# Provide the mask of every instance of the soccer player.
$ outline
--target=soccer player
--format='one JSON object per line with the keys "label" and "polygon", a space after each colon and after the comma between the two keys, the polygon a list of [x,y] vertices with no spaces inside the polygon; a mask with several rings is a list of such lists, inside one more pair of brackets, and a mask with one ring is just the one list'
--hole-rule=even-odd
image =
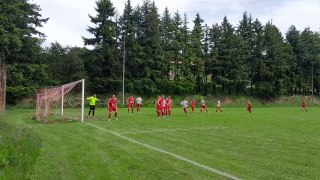
{"label": "soccer player", "polygon": [[166,115],[171,115],[171,112],[173,104],[171,98],[171,96],[168,96],[167,100],[166,98]]}
{"label": "soccer player", "polygon": [[98,101],[100,100],[96,98],[96,94],[93,95],[93,96],[86,98],[86,99],[90,101],[90,108],[88,114],[88,119],[90,116],[91,110],[92,112],[92,116],[94,119],[95,113],[95,109],[96,101]]}
{"label": "soccer player", "polygon": [[182,105],[185,115],[187,115],[187,113],[188,103],[186,99],[184,97],[183,102],[182,100],[180,104]]}
{"label": "soccer player", "polygon": [[158,120],[160,117],[160,116],[162,109],[161,102],[161,98],[159,95],[156,101],[156,104],[155,104]]}
{"label": "soccer player", "polygon": [[192,98],[191,104],[192,112],[194,112],[194,109],[196,105],[196,101],[193,99]]}
{"label": "soccer player", "polygon": [[113,95],[108,101],[108,111],[109,113],[108,118],[109,123],[110,121],[112,112],[115,112],[115,120],[119,120],[117,118],[118,113],[117,110],[117,104],[115,95]]}
{"label": "soccer player", "polygon": [[202,98],[201,100],[201,107],[200,112],[202,112],[202,109],[206,110],[207,113],[208,111],[206,108],[205,102]]}
{"label": "soccer player", "polygon": [[305,110],[307,113],[306,104],[306,103],[304,99],[302,101],[301,107],[302,105],[302,112]]}
{"label": "soccer player", "polygon": [[161,107],[161,112],[162,118],[165,118],[166,106],[166,101],[164,97],[164,96],[163,94],[160,101]]}
{"label": "soccer player", "polygon": [[134,96],[130,96],[128,99],[128,114],[131,108],[132,112],[133,113],[134,104],[135,100],[133,97]]}
{"label": "soccer player", "polygon": [[223,112],[221,108],[221,100],[219,99],[217,102],[216,111],[217,113],[219,109],[221,113],[222,112]]}
{"label": "soccer player", "polygon": [[141,109],[142,99],[139,95],[136,99],[136,104],[137,112],[139,112],[140,114]]}
{"label": "soccer player", "polygon": [[251,100],[248,100],[247,109],[247,110],[251,115],[252,109],[252,105],[250,101]]}

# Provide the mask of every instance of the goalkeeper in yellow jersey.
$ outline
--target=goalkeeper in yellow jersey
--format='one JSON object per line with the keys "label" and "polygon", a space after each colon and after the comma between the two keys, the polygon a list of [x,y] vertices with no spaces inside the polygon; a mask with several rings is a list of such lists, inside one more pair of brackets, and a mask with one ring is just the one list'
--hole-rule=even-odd
{"label": "goalkeeper in yellow jersey", "polygon": [[98,101],[100,100],[96,98],[96,94],[95,94],[92,96],[85,99],[89,100],[90,104],[90,108],[88,114],[88,119],[92,110],[92,117],[94,118],[95,113],[95,109],[96,101]]}

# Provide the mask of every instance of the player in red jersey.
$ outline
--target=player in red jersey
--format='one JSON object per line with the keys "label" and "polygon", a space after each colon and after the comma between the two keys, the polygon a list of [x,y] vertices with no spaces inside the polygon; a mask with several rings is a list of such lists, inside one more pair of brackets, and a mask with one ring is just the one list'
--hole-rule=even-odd
{"label": "player in red jersey", "polygon": [[117,110],[117,104],[115,95],[113,95],[108,101],[108,113],[109,111],[108,118],[109,123],[110,121],[112,112],[115,112],[115,120],[119,120],[117,118],[118,113]]}
{"label": "player in red jersey", "polygon": [[166,101],[164,97],[164,96],[163,94],[160,100],[161,108],[161,112],[162,118],[165,118],[166,106]]}
{"label": "player in red jersey", "polygon": [[196,105],[196,101],[193,99],[192,98],[191,104],[192,112],[194,112],[194,109]]}
{"label": "player in red jersey", "polygon": [[247,110],[251,115],[252,109],[252,105],[250,101],[251,100],[248,100],[247,109]]}
{"label": "player in red jersey", "polygon": [[167,100],[166,98],[166,115],[171,115],[171,112],[173,104],[171,98],[171,96],[168,96]]}
{"label": "player in red jersey", "polygon": [[134,104],[135,100],[133,97],[134,96],[130,96],[128,99],[128,114],[131,108],[132,112],[133,113]]}
{"label": "player in red jersey", "polygon": [[161,102],[161,98],[159,95],[156,101],[155,108],[156,106],[157,117],[160,118],[160,116],[162,109]]}
{"label": "player in red jersey", "polygon": [[306,103],[304,99],[303,99],[301,104],[302,108],[302,112],[305,110],[307,113],[306,104]]}
{"label": "player in red jersey", "polygon": [[206,110],[207,113],[208,111],[206,108],[205,102],[202,98],[201,100],[201,107],[200,112],[202,112],[202,109]]}

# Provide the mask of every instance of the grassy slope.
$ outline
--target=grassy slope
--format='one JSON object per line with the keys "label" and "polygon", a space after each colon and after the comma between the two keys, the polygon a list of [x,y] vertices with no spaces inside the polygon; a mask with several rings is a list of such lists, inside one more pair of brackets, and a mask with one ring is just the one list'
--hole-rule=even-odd
{"label": "grassy slope", "polygon": [[[120,116],[119,121],[106,122],[105,113],[107,109],[97,109],[97,119],[88,121],[100,127],[116,132],[138,141],[176,154],[205,165],[245,179],[299,179],[303,178],[314,179],[320,176],[320,154],[318,150],[320,143],[320,114],[317,108],[312,108],[306,113],[302,113],[299,108],[287,108],[255,108],[253,114],[249,114],[242,108],[225,108],[223,113],[216,113],[212,108],[208,114],[196,112],[185,117],[180,108],[174,109],[173,116],[158,120],[155,116],[154,109],[146,109],[140,114],[128,114],[125,109],[120,109]],[[51,125],[38,124],[30,119],[34,110],[11,110],[8,114],[13,123],[19,126],[30,126],[42,139],[42,145],[41,154],[35,165],[34,173],[31,174],[31,178],[40,179],[101,179],[107,177],[111,179],[224,179],[222,177],[169,156],[132,143],[86,124],[78,123],[57,124]]]}

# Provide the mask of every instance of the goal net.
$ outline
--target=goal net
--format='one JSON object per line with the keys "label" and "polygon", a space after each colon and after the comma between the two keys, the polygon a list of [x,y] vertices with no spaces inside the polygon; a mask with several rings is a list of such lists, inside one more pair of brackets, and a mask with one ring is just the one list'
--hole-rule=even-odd
{"label": "goal net", "polygon": [[78,81],[72,82],[61,86],[48,88],[38,89],[36,91],[36,119],[48,123],[58,122],[77,121],[83,121],[84,113],[84,80],[80,80]]}
{"label": "goal net", "polygon": [[6,101],[6,69],[5,65],[1,60],[0,58],[0,111],[3,111],[5,109]]}

